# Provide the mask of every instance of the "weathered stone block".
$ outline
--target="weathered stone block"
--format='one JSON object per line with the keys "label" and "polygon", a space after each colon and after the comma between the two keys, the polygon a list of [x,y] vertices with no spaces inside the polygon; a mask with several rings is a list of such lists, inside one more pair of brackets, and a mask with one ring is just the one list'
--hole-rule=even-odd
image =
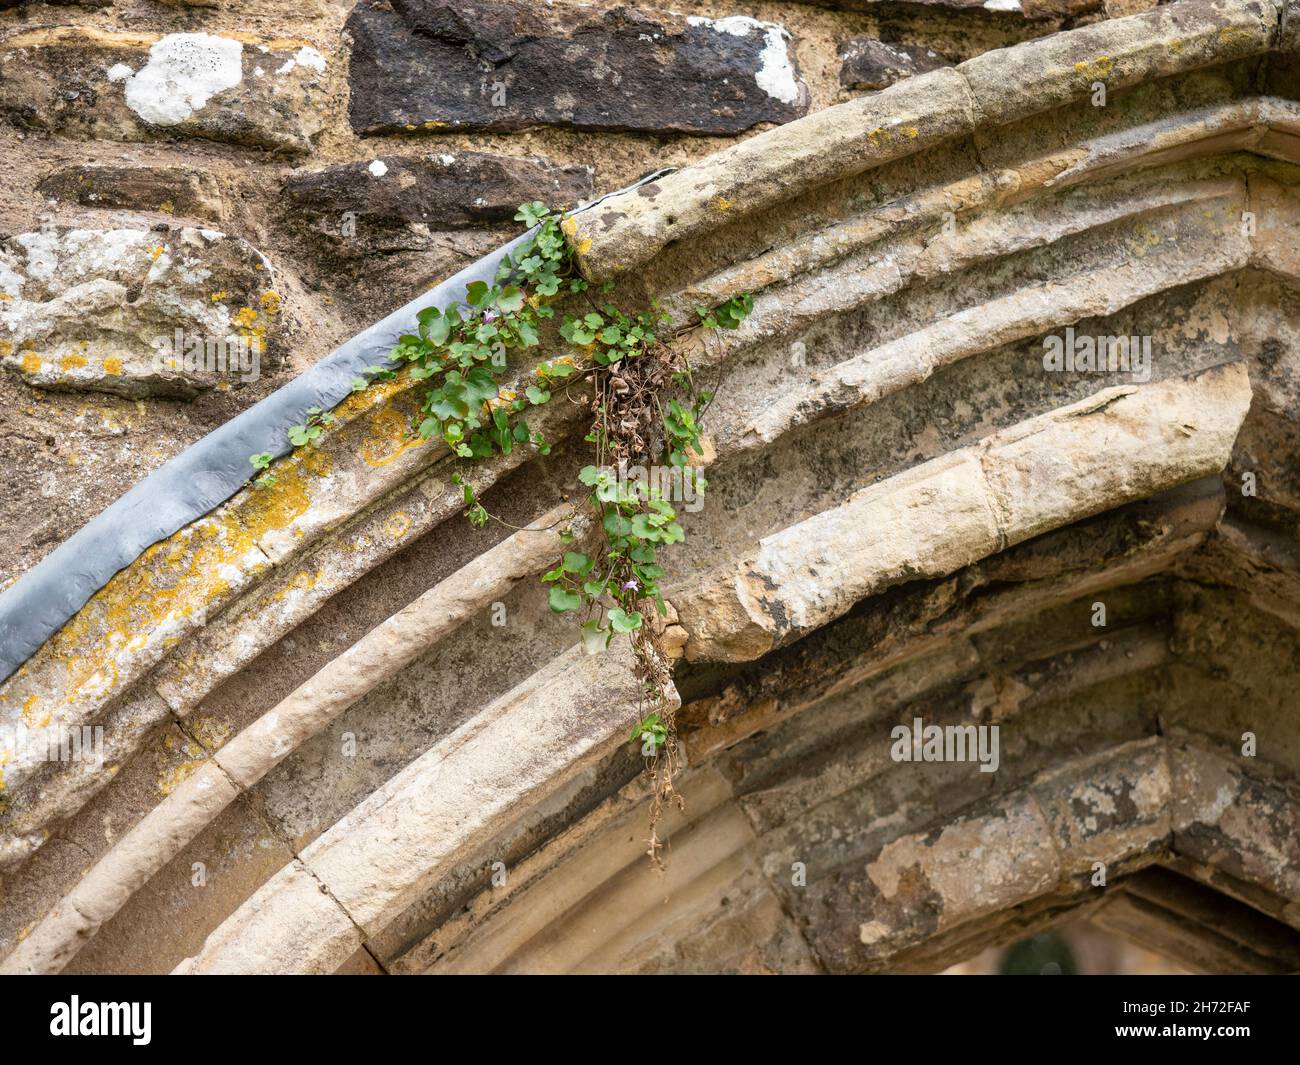
{"label": "weathered stone block", "polygon": [[324,221],[331,232],[339,232],[350,225],[355,229],[368,225],[388,228],[415,225],[446,229],[512,221],[520,203],[539,199],[554,207],[571,206],[592,194],[592,173],[589,167],[556,165],[540,160],[474,152],[444,152],[411,157],[391,156],[290,174],[283,188],[291,211],[314,221]]}
{"label": "weathered stone block", "polygon": [[623,7],[611,10],[566,6],[561,17],[543,6],[508,0],[395,0],[389,9],[365,0],[354,9],[346,25],[353,38],[350,115],[353,128],[361,134],[421,130],[514,130],[541,125],[600,130],[640,130],[710,134],[736,133],[764,122],[786,122],[808,111],[808,90],[800,78],[785,28],[745,17],[666,19]]}
{"label": "weathered stone block", "polygon": [[213,230],[186,228],[168,230],[128,229],[96,230],[56,228],[0,240],[0,364],[20,374],[30,385],[59,390],[93,390],[126,396],[165,395],[190,398],[219,384],[251,380],[278,360],[272,338],[281,302],[268,261],[246,241]]}
{"label": "weathered stone block", "polygon": [[845,41],[840,45],[839,54],[842,63],[839,78],[841,84],[850,88],[881,90],[906,77],[952,65],[931,49],[905,44],[891,44],[874,38],[860,37]]}
{"label": "weathered stone block", "polygon": [[149,211],[219,220],[223,213],[222,195],[216,178],[206,171],[169,166],[74,165],[54,171],[39,183],[38,192],[51,200],[77,204],[84,207]]}
{"label": "weathered stone block", "polygon": [[158,35],[109,32],[75,27],[35,29],[8,37],[0,47],[0,111],[15,125],[49,131],[70,137],[136,141],[172,136],[193,137],[306,154],[323,125],[326,60],[317,49],[302,41],[259,42],[256,38],[198,33]]}

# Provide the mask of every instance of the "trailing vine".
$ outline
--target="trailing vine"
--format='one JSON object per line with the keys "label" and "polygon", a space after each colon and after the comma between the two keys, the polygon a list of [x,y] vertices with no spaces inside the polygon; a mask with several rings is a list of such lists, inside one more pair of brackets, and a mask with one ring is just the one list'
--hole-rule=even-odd
{"label": "trailing vine", "polygon": [[[671,317],[658,306],[628,314],[609,299],[613,282],[594,288],[580,275],[560,227],[563,217],[537,202],[522,205],[515,217],[534,234],[499,264],[493,282],[471,281],[460,305],[419,311],[416,333],[401,336],[391,355],[392,364],[409,366],[411,378],[430,382],[411,431],[422,438],[440,437],[457,457],[474,462],[526,446],[545,456],[552,447],[528,422],[528,414],[563,393],[592,412],[587,440],[596,459],[577,473],[602,536],[594,549],[578,551],[568,528],[560,535],[569,549],[544,576],[551,611],[576,617],[583,647],[592,654],[604,651],[617,634],[630,636],[641,693],[639,719],[630,741],[639,743],[654,783],[648,853],[659,862],[658,822],[665,803],[680,799],[672,788],[677,754],[673,713],[667,698],[672,669],[658,638],[669,611],[660,588],[660,550],[685,539],[673,500],[699,498],[707,484],[691,460],[704,454],[700,424],[713,395],[697,389],[689,364],[678,348],[660,338]],[[581,314],[563,314],[557,333],[574,351],[538,364],[522,394],[502,383],[512,353],[537,347],[558,298],[582,301]],[[697,307],[698,327],[737,328],[752,308],[752,298],[741,294],[714,308]],[[305,423],[288,430],[294,446],[313,443],[334,416],[313,408]],[[479,527],[494,518],[478,499],[472,486],[457,473],[452,480],[462,488],[467,518]],[[394,366],[372,366],[353,382],[354,391],[396,376]],[[274,484],[269,452],[250,457],[259,484]]]}

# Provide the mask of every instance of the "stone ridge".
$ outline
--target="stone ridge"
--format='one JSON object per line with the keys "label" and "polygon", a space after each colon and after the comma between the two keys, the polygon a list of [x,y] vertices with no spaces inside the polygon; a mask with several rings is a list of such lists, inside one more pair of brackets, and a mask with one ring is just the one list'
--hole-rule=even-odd
{"label": "stone ridge", "polygon": [[[31,115],[10,106],[11,195],[0,189],[10,316],[60,354],[128,314],[169,326],[169,306],[213,334],[272,277],[282,306],[267,330],[285,360],[237,389],[196,373],[185,395],[52,390],[5,362],[11,498],[1,506],[15,559],[259,396],[511,230],[512,199],[585,198],[665,165],[684,166],[683,187],[715,171],[747,197],[709,196],[696,228],[688,195],[655,220],[647,257],[618,276],[629,303],[657,297],[683,327],[700,306],[752,292],[755,309],[740,330],[675,338],[702,376],[724,381],[708,417],[708,496],[672,555],[664,640],[681,694],[682,797],[660,824],[671,845],[662,877],[645,869],[646,782],[628,733],[642,709],[626,656],[586,658],[533,575],[554,563],[555,535],[466,527],[444,450],[407,439],[422,387],[402,377],[351,398],[320,443],[277,465],[277,486],[248,491],[143,556],[0,690],[0,720],[44,737],[80,724],[105,729],[102,764],[0,758],[0,966],[8,971],[769,972],[931,971],[1076,918],[1093,918],[1195,970],[1288,971],[1300,963],[1294,852],[1300,550],[1297,178],[1295,6],[1188,0],[1108,23],[1094,4],[740,4],[688,21],[656,4],[442,0],[276,5],[266,0],[183,11],[141,0],[63,10],[58,31],[15,14],[4,78],[34,86]],[[607,79],[588,94],[642,131],[585,132],[547,96],[527,127],[464,133],[499,112],[479,83],[539,49],[615,46],[620,26],[659,25],[663,61],[745,76],[737,123],[764,100],[759,15],[778,24],[811,113],[755,135],[662,131]],[[348,104],[368,92],[343,18],[399,18],[411,47],[472,78],[453,124],[356,136]],[[549,460],[520,453],[473,468],[475,489],[510,526],[550,525],[570,492],[583,412],[559,404],[548,416]],[[201,256],[102,310],[94,293],[148,279],[151,267],[92,234],[130,233],[170,245],[220,232],[219,253],[248,250],[249,299],[211,301]],[[954,64],[850,99],[839,46],[851,38],[931,51]],[[920,719],[950,734],[1001,730],[996,767],[898,756],[892,731]],[[1134,343],[1141,365],[1049,360],[1078,341]],[[703,92],[662,104],[665,121],[718,122],[718,96]],[[78,288],[71,254],[44,255],[75,235],[99,264]],[[678,174],[615,206],[655,214]],[[84,452],[84,440],[119,440],[132,461]],[[259,128],[230,125],[238,94],[266,92],[245,111]],[[554,76],[586,86],[603,69],[598,60]],[[1043,75],[1010,83],[1010,63]],[[79,95],[49,96],[50,76]]]}

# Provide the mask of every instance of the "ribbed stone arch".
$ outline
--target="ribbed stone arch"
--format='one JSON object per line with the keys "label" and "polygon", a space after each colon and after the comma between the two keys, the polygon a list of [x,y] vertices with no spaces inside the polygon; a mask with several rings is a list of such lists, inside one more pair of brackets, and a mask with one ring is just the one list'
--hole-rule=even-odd
{"label": "ribbed stone arch", "polygon": [[[553,534],[469,531],[440,445],[402,442],[421,385],[401,378],[348,400],[323,442],[288,459],[273,489],[248,490],[128,566],[0,690],[1,706],[43,728],[103,723],[110,748],[105,766],[7,765],[0,859],[22,893],[23,928],[0,965],[9,972],[94,967],[97,933],[128,944],[144,904],[175,883],[216,833],[278,829],[266,863],[212,907],[189,903],[167,962],[183,971],[333,971],[358,957],[393,971],[493,968],[826,969],[934,968],[1078,912],[1107,913],[1129,935],[1209,898],[1230,899],[1241,948],[1210,944],[1242,968],[1290,965],[1298,919],[1293,678],[1300,611],[1297,233],[1300,229],[1295,38],[1273,3],[1182,0],[1153,12],[1032,41],[794,121],[601,206],[569,235],[589,274],[659,298],[684,322],[698,305],[753,291],[756,311],[734,335],[683,338],[702,373],[726,375],[710,421],[712,497],[674,563],[669,644],[678,648],[687,809],[670,822],[670,906],[643,855],[644,789],[625,743],[636,695],[608,681],[621,667],[581,657],[537,596],[534,579],[559,548]],[[900,769],[888,759],[888,729],[920,709],[950,722],[999,723],[1011,747],[998,774]],[[1043,373],[1042,338],[1069,326],[1101,335],[1158,334],[1162,345],[1150,379]],[[475,472],[516,524],[551,525],[579,446],[570,440],[550,462],[498,457]],[[361,770],[332,756],[340,730],[408,728]],[[163,794],[149,788],[159,742],[194,746],[188,774]],[[529,633],[485,644],[483,611],[500,601]],[[580,425],[576,410],[557,406],[541,429],[562,442]],[[203,730],[217,708],[237,725],[225,736]],[[1261,734],[1257,759],[1239,756],[1247,725]],[[1108,889],[1090,883],[1094,862],[1108,864]]]}

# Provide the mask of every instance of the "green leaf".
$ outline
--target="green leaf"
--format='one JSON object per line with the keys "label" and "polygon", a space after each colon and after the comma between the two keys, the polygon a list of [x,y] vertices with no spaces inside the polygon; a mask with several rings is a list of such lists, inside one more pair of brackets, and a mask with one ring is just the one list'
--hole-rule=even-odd
{"label": "green leaf", "polygon": [[584,651],[588,654],[596,654],[601,653],[606,649],[611,634],[602,628],[598,620],[592,619],[580,625],[580,632]]}
{"label": "green leaf", "polygon": [[557,613],[571,612],[578,609],[582,603],[582,599],[580,595],[563,587],[556,585],[551,588],[549,595],[549,605],[551,610]]}
{"label": "green leaf", "polygon": [[562,566],[565,571],[580,576],[587,576],[594,564],[594,559],[585,554],[576,552],[565,552],[563,559]]}
{"label": "green leaf", "polygon": [[525,295],[517,286],[508,286],[502,292],[497,301],[498,307],[507,314],[512,314],[520,310],[525,305]]}
{"label": "green leaf", "polygon": [[609,619],[612,631],[619,633],[628,633],[638,630],[642,624],[642,616],[638,611],[627,612],[617,606],[609,610]]}

